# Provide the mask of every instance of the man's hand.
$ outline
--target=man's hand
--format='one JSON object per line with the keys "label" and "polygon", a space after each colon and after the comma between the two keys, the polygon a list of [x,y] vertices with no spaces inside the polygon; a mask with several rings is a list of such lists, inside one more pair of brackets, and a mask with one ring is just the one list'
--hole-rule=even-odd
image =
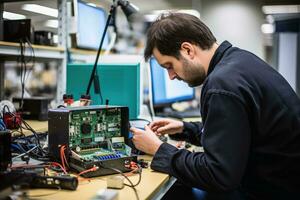
{"label": "man's hand", "polygon": [[155,121],[150,124],[149,127],[155,134],[159,136],[161,135],[168,134],[170,135],[178,133],[182,133],[183,129],[183,125],[184,126],[182,121],[180,121],[169,119],[163,119],[161,120]]}
{"label": "man's hand", "polygon": [[145,126],[145,131],[137,128],[131,127],[130,130],[133,134],[133,142],[136,148],[148,154],[153,155],[155,154],[162,143],[163,143],[148,126]]}

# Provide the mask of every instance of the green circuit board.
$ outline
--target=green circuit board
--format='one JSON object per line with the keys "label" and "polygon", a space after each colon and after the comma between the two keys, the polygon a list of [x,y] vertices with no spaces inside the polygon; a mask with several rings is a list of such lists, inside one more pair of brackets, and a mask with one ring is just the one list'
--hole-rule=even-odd
{"label": "green circuit board", "polygon": [[124,140],[121,134],[121,108],[115,107],[117,108],[111,108],[94,110],[80,111],[73,111],[69,116],[69,145],[71,149],[78,153],[83,154],[89,154],[98,151],[102,149],[112,150],[113,148],[121,150],[124,146]]}

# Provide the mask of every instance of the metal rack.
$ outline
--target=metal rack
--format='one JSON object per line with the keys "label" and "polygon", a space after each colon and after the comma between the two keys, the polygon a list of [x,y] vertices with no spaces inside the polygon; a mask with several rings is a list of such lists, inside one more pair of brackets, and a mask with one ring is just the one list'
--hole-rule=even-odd
{"label": "metal rack", "polygon": [[[58,62],[57,85],[56,102],[59,102],[65,92],[66,78],[66,73],[67,55],[66,51],[67,45],[67,0],[57,0],[58,10],[59,11],[58,18],[59,23],[58,32],[58,36],[59,40],[58,43],[58,47],[54,47],[38,45],[33,45],[35,53],[36,61],[47,62],[54,60]],[[5,75],[4,66],[5,61],[10,60],[15,60],[20,55],[20,51],[19,44],[15,43],[1,41],[3,40],[3,19],[4,3],[8,2],[29,1],[27,0],[2,0],[0,3],[0,100],[4,98],[4,79]],[[28,54],[24,56],[29,56]],[[38,0],[36,1],[42,1]]]}

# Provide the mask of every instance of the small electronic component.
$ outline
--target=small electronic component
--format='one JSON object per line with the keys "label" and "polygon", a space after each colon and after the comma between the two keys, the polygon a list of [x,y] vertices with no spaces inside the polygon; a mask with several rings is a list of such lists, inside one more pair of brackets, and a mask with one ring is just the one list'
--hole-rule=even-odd
{"label": "small electronic component", "polygon": [[81,124],[80,128],[82,129],[80,129],[82,134],[90,134],[92,129],[92,128],[91,124],[87,121],[86,121],[82,124]]}
{"label": "small electronic component", "polygon": [[113,137],[112,140],[112,145],[113,149],[118,150],[123,150],[125,148],[125,144],[124,137]]}
{"label": "small electronic component", "polygon": [[124,186],[124,177],[119,175],[115,175],[117,176],[111,176],[107,178],[107,188],[120,189],[122,189]]}

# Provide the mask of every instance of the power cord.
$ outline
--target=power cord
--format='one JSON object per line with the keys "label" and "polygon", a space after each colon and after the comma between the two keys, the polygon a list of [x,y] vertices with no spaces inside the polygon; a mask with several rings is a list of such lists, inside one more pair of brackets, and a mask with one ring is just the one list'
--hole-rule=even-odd
{"label": "power cord", "polygon": [[[20,56],[19,60],[21,67],[20,71],[21,89],[21,98],[20,111],[24,110],[23,109],[24,100],[25,88],[26,81],[29,75],[29,73],[27,73],[28,69],[27,68],[27,64],[32,61],[32,66],[36,65],[35,64],[35,55],[33,47],[28,38],[24,38],[24,41],[22,38],[20,41]],[[26,43],[27,43],[31,51],[31,54],[28,60],[25,59],[26,47]]]}
{"label": "power cord", "polygon": [[124,177],[130,184],[124,184],[124,185],[132,188],[133,189],[137,200],[139,200],[139,197],[137,191],[135,187],[141,182],[141,177],[142,177],[141,173],[142,169],[139,165],[138,167],[139,171],[138,169],[139,178],[138,182],[135,184],[133,184],[131,180],[121,171],[118,169],[111,167],[104,166],[102,162],[101,164],[100,164],[102,168],[110,169],[118,173]]}

